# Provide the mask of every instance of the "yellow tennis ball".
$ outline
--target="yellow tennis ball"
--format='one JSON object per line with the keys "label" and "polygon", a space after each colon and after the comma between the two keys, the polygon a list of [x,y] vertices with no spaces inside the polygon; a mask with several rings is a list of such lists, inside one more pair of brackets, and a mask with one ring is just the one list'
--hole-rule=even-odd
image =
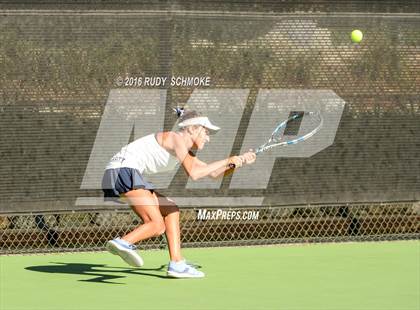
{"label": "yellow tennis ball", "polygon": [[360,43],[362,41],[363,37],[363,33],[359,30],[353,30],[351,34],[351,40],[355,43]]}

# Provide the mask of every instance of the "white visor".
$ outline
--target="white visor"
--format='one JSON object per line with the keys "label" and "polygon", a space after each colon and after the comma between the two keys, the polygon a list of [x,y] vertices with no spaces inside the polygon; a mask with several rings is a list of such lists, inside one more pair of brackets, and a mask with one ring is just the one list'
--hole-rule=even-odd
{"label": "white visor", "polygon": [[182,128],[185,127],[193,125],[200,125],[210,130],[211,131],[215,132],[221,129],[220,128],[220,127],[213,125],[208,118],[209,117],[193,117],[195,118],[191,118],[179,123],[178,126]]}

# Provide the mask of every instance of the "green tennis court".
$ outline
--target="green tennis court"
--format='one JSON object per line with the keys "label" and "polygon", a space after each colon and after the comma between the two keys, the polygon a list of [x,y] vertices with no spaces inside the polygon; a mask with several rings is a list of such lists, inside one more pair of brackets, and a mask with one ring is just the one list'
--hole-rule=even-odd
{"label": "green tennis court", "polygon": [[416,309],[420,309],[420,241],[399,241],[395,242],[323,244],[222,248],[185,249],[184,254],[190,261],[199,263],[208,276],[203,279],[178,280],[166,278],[167,253],[163,251],[141,251],[145,262],[144,268],[136,269],[128,267],[117,257],[104,252],[67,254],[8,256],[0,256],[1,266],[1,309],[202,309]]}

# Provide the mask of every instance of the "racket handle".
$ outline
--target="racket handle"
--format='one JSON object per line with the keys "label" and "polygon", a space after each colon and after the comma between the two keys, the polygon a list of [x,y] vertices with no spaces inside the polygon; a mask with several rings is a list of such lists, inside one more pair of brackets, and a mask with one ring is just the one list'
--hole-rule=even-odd
{"label": "racket handle", "polygon": [[235,169],[236,167],[237,166],[233,163],[229,163],[228,165],[230,169]]}

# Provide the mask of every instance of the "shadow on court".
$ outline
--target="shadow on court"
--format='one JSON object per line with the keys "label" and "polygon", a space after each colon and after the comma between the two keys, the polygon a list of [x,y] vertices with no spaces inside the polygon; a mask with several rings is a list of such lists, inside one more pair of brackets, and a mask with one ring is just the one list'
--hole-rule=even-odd
{"label": "shadow on court", "polygon": [[[112,267],[102,264],[65,263],[57,262],[52,262],[51,265],[33,266],[25,267],[26,270],[39,272],[59,274],[71,274],[76,275],[91,276],[92,278],[85,280],[79,280],[77,281],[113,284],[125,284],[118,282],[114,282],[111,280],[128,277],[126,275],[137,275],[154,277],[166,279],[173,279],[170,277],[166,276],[166,264],[159,267],[146,269],[144,268],[139,269],[116,267]],[[165,274],[156,274],[156,272],[164,272]]]}

